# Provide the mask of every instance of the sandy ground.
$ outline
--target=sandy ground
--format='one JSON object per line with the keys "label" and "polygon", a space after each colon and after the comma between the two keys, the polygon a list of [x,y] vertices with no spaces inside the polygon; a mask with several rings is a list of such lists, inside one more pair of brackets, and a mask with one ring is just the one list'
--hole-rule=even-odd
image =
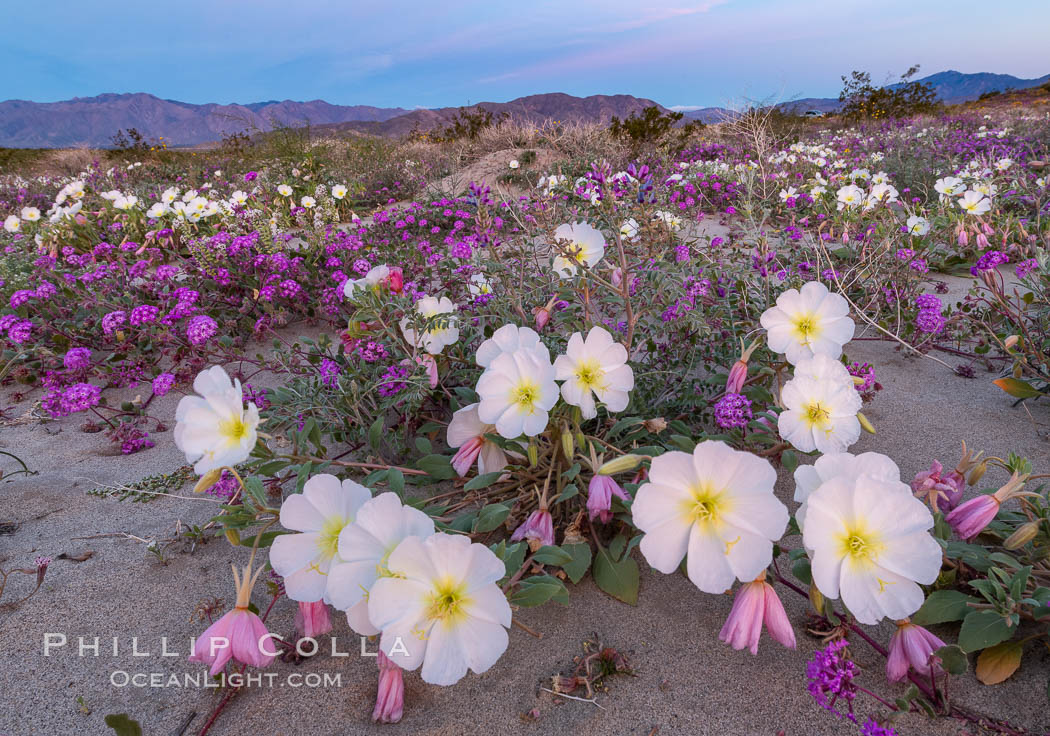
{"label": "sandy ground", "polygon": [[[550,605],[516,614],[540,639],[513,628],[508,653],[486,675],[469,675],[452,689],[427,686],[414,673],[406,674],[406,716],[400,725],[377,728],[369,720],[375,692],[375,659],[360,656],[360,643],[342,620],[336,622],[337,649],[351,656],[332,658],[326,641],[321,655],[299,665],[277,662],[273,686],[256,686],[234,699],[212,730],[213,734],[389,733],[420,734],[751,734],[809,736],[858,733],[856,728],[819,709],[805,691],[804,667],[818,641],[802,633],[806,602],[793,596],[784,600],[800,638],[798,651],[788,651],[764,638],[758,657],[732,650],[716,639],[732,600],[700,593],[682,576],[644,572],[639,606],[635,608],[605,597],[588,581],[572,590],[570,606]],[[218,539],[189,553],[171,549],[162,563],[139,541],[110,534],[127,533],[144,540],[170,538],[177,523],[202,525],[218,509],[206,500],[163,497],[146,505],[87,495],[97,485],[128,483],[184,464],[168,433],[156,435],[157,448],[127,457],[114,455],[101,435],[79,432],[82,416],[47,423],[33,422],[0,427],[0,447],[26,459],[39,474],[0,482],[0,519],[17,523],[14,533],[0,534],[0,568],[29,567],[35,555],[94,553],[84,562],[55,559],[40,592],[13,611],[0,611],[0,700],[0,734],[103,734],[105,714],[126,712],[141,722],[146,735],[176,735],[192,715],[186,734],[197,733],[217,701],[216,690],[199,687],[118,687],[128,673],[203,676],[204,667],[186,661],[190,638],[206,628],[192,616],[198,602],[215,596],[233,602],[229,560],[247,558]],[[1016,409],[983,372],[975,379],[961,379],[933,361],[906,357],[888,343],[856,341],[847,348],[850,359],[872,361],[886,390],[865,410],[879,434],[864,436],[853,451],[880,451],[896,459],[907,479],[934,460],[955,464],[961,441],[991,454],[1022,453],[1046,472],[1050,415],[1045,404]],[[1050,654],[1030,646],[1021,672],[1000,686],[983,687],[970,674],[954,684],[953,698],[1040,734],[1050,729],[1046,692]],[[594,704],[560,701],[540,690],[594,637],[627,653],[636,675],[614,678]],[[905,688],[886,685],[878,657],[859,644],[855,649],[866,686],[886,695],[899,695]],[[908,736],[964,733],[956,722],[907,717],[899,727]],[[293,630],[294,604],[282,598],[268,619],[271,630],[287,635]],[[340,686],[298,687],[287,675],[339,676]],[[4,601],[19,599],[32,588],[29,576],[12,576]],[[67,644],[43,655],[47,633],[65,633]],[[170,394],[157,404],[158,414],[172,416],[178,397]],[[99,652],[78,651],[78,637],[99,638]],[[7,418],[23,415],[30,403],[13,404],[6,394]],[[782,473],[777,494],[789,503],[793,487]],[[132,637],[149,656],[133,656]],[[862,714],[876,710],[871,700],[859,704]],[[174,657],[161,657],[162,636]],[[883,626],[877,637],[887,641],[892,627]],[[267,604],[260,586],[254,601]]]}

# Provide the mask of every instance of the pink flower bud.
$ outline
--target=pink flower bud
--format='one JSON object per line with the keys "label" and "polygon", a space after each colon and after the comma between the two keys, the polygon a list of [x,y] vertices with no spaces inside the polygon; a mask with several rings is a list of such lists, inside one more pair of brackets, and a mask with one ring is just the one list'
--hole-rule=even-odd
{"label": "pink flower bud", "polygon": [[727,379],[726,388],[726,393],[740,394],[748,375],[748,362],[741,360],[737,360],[731,368]]}
{"label": "pink flower bud", "polygon": [[1000,509],[1000,501],[993,495],[981,495],[958,506],[945,517],[946,521],[962,539],[968,540],[978,535],[994,518]]}
{"label": "pink flower bud", "polygon": [[277,653],[270,640],[271,636],[260,618],[245,607],[235,607],[210,626],[196,641],[193,652],[189,657],[189,661],[211,664],[209,675],[214,676],[222,671],[228,661],[233,659],[241,663],[261,668],[269,666]]}
{"label": "pink flower bud", "polygon": [[622,283],[623,279],[623,273],[622,268],[618,267],[613,270],[611,277],[611,283],[615,286],[619,287]]}
{"label": "pink flower bud", "polygon": [[611,510],[612,497],[614,494],[622,500],[629,500],[624,490],[610,477],[596,474],[592,476],[588,486],[588,498],[586,506],[592,520],[599,516],[601,523],[608,523],[613,517]]}
{"label": "pink flower bud", "polygon": [[958,245],[962,246],[966,246],[968,243],[968,235],[966,229],[960,228],[957,239]]}
{"label": "pink flower bud", "polygon": [[720,632],[719,638],[728,643],[737,651],[747,647],[753,655],[757,654],[763,622],[770,636],[786,647],[794,649],[796,645],[794,633],[782,604],[773,587],[763,580],[756,580],[741,587],[736,594],[731,612]]}
{"label": "pink flower bud", "polygon": [[542,546],[555,545],[555,537],[551,515],[545,507],[532,512],[526,520],[512,534],[511,541],[536,540]]}
{"label": "pink flower bud", "polygon": [[404,280],[402,267],[391,267],[389,271],[388,282],[390,289],[395,293],[399,294],[402,292]]}
{"label": "pink flower bud", "polygon": [[429,387],[433,389],[437,387],[439,380],[438,368],[436,360],[434,356],[429,354],[425,354],[416,358],[417,363],[424,366],[427,374]]}
{"label": "pink flower bud", "polygon": [[550,313],[548,309],[544,307],[534,310],[535,324],[535,329],[541,332],[550,320]]}
{"label": "pink flower bud", "polygon": [[984,233],[978,233],[976,236],[976,243],[979,248],[985,249],[989,247],[989,241]]}
{"label": "pink flower bud", "polygon": [[954,470],[944,473],[942,465],[936,460],[931,463],[931,470],[918,473],[911,483],[911,487],[916,496],[928,498],[934,507],[942,513],[947,513],[956,507],[961,499],[965,485],[965,481],[961,474]]}
{"label": "pink flower bud", "polygon": [[454,469],[460,477],[464,477],[478,458],[484,443],[484,438],[480,436],[471,438],[459,448],[453,457],[451,463]]}
{"label": "pink flower bud", "polygon": [[994,235],[994,229],[987,223],[981,223],[981,226],[985,235]]}
{"label": "pink flower bud", "polygon": [[403,715],[404,693],[403,670],[382,652],[378,652],[377,663],[379,670],[378,689],[376,703],[372,716],[373,720],[380,723],[396,723],[400,721]]}
{"label": "pink flower bud", "polygon": [[315,638],[333,630],[327,604],[322,601],[308,603],[299,602],[295,618],[296,631],[304,638]]}
{"label": "pink flower bud", "polygon": [[891,638],[886,668],[888,680],[896,682],[905,678],[910,667],[921,675],[929,675],[932,669],[936,675],[943,674],[943,668],[935,661],[931,668],[930,660],[936,650],[944,646],[944,642],[922,627],[911,623],[906,620],[897,623],[898,628]]}

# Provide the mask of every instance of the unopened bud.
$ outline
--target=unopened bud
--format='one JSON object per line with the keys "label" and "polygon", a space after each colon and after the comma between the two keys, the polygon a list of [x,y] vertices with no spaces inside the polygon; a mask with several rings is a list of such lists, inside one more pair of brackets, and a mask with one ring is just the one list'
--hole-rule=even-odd
{"label": "unopened bud", "polygon": [[195,486],[193,490],[194,493],[199,493],[204,491],[212,486],[220,480],[223,469],[221,468],[214,468],[203,475]]}
{"label": "unopened bud", "polygon": [[969,474],[967,478],[967,484],[971,486],[976,485],[986,472],[987,468],[987,460],[984,460],[975,466]]}
{"label": "unopened bud", "polygon": [[825,599],[823,595],[816,585],[811,583],[809,587],[809,599],[815,611],[822,614],[824,611],[825,603]]}
{"label": "unopened bud", "polygon": [[535,325],[536,331],[542,331],[550,319],[550,311],[544,307],[534,310]]}
{"label": "unopened bud", "polygon": [[530,467],[535,467],[538,463],[538,449],[535,443],[530,443],[527,451]]}
{"label": "unopened bud", "polygon": [[605,462],[598,470],[598,475],[610,476],[619,473],[633,470],[642,462],[643,456],[632,454],[626,454]]}
{"label": "unopened bud", "polygon": [[1008,550],[1017,550],[1034,539],[1039,530],[1040,521],[1036,520],[1032,520],[1023,524],[1003,542],[1003,546]]}
{"label": "unopened bud", "polygon": [[876,431],[874,427],[871,423],[862,413],[858,412],[857,414],[857,418],[860,424],[863,429],[871,434],[876,434]]}
{"label": "unopened bud", "polygon": [[574,441],[572,433],[568,429],[567,427],[563,426],[561,434],[561,445],[564,456],[567,461],[571,462],[574,455]]}
{"label": "unopened bud", "polygon": [[1018,335],[1012,335],[1008,336],[1004,342],[1004,344],[1007,350],[1011,349],[1017,345],[1020,339]]}
{"label": "unopened bud", "polygon": [[227,539],[232,546],[240,546],[241,542],[239,534],[237,530],[232,528],[227,528],[224,532]]}
{"label": "unopened bud", "polygon": [[643,425],[647,431],[654,434],[658,434],[666,429],[668,425],[666,420],[661,417],[649,419],[643,421]]}
{"label": "unopened bud", "polygon": [[581,451],[586,452],[589,446],[589,444],[585,436],[582,431],[578,431],[575,437],[577,446]]}

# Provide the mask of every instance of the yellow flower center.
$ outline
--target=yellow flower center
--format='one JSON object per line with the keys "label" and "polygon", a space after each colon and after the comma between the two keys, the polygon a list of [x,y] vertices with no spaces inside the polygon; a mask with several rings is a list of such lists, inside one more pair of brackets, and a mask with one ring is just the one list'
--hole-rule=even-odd
{"label": "yellow flower center", "polygon": [[820,429],[825,429],[830,422],[830,411],[818,401],[812,401],[804,406],[802,411],[803,417],[803,421],[810,427],[816,427]]}
{"label": "yellow flower center", "polygon": [[809,344],[810,341],[818,337],[822,330],[820,324],[815,315],[808,313],[803,313],[795,317],[792,322],[795,337],[803,344]]}
{"label": "yellow flower center", "polygon": [[518,405],[519,410],[525,413],[531,414],[536,411],[536,402],[539,397],[539,386],[533,381],[525,378],[511,393],[511,403]]}
{"label": "yellow flower center", "polygon": [[694,522],[702,525],[719,523],[720,516],[727,511],[729,505],[721,492],[716,491],[705,485],[700,485],[692,489],[691,496],[683,502],[683,509],[685,516]]}
{"label": "yellow flower center", "polygon": [[883,549],[883,544],[879,535],[869,529],[862,522],[855,522],[846,527],[839,537],[838,542],[841,556],[852,562],[864,565],[872,564]]}
{"label": "yellow flower center", "polygon": [[469,601],[464,583],[447,578],[437,582],[427,600],[426,615],[428,619],[439,620],[452,625],[466,616],[465,608]]}
{"label": "yellow flower center", "polygon": [[591,360],[582,362],[578,365],[575,375],[580,384],[587,390],[596,389],[601,389],[604,384],[604,372],[597,360]]}
{"label": "yellow flower center", "polygon": [[329,559],[335,556],[337,552],[339,536],[344,527],[351,521],[339,516],[334,516],[325,520],[319,532],[317,543],[322,559]]}
{"label": "yellow flower center", "polygon": [[219,434],[224,437],[229,445],[237,445],[248,433],[248,427],[240,417],[235,417],[222,421],[219,425]]}

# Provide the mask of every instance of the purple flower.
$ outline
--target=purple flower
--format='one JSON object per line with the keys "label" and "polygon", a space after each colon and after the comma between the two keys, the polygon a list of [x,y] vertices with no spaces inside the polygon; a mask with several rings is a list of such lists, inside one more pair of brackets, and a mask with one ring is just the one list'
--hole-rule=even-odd
{"label": "purple flower", "polygon": [[21,344],[29,340],[33,326],[32,320],[24,319],[16,322],[9,327],[8,332],[8,339],[15,344]]}
{"label": "purple flower", "polygon": [[863,363],[855,362],[846,367],[851,376],[863,379],[863,383],[856,385],[856,390],[863,395],[873,390],[879,390],[876,378],[876,374],[873,366],[866,362]]}
{"label": "purple flower", "polygon": [[190,343],[196,346],[204,345],[217,332],[217,323],[210,317],[206,315],[198,315],[189,320],[186,329],[186,336]]}
{"label": "purple flower", "polygon": [[408,367],[401,365],[392,365],[387,368],[377,385],[377,389],[380,395],[386,397],[392,396],[404,389],[408,385],[402,379],[408,376],[411,373]]}
{"label": "purple flower", "polygon": [[244,175],[244,179],[245,183],[254,181],[258,177],[258,173],[254,171],[249,171]]}
{"label": "purple flower", "polygon": [[737,393],[728,393],[716,403],[714,412],[716,421],[722,429],[744,428],[752,418],[751,401],[741,394]]}
{"label": "purple flower", "polygon": [[1017,264],[1015,271],[1017,278],[1024,278],[1034,271],[1038,270],[1039,266],[1038,261],[1034,258],[1029,258]]}
{"label": "purple flower", "polygon": [[91,349],[82,347],[76,347],[69,350],[65,355],[63,361],[65,368],[71,371],[80,371],[85,370],[91,366]]}
{"label": "purple flower", "polygon": [[1009,257],[1000,251],[994,250],[986,253],[979,258],[975,265],[971,267],[970,271],[972,275],[977,275],[981,272],[994,270],[1000,265],[1009,262]]}
{"label": "purple flower", "polygon": [[105,335],[110,335],[125,324],[127,317],[124,311],[119,310],[106,314],[102,319],[102,328]]}
{"label": "purple flower", "polygon": [[140,305],[131,310],[129,321],[129,326],[136,327],[145,324],[155,322],[160,312],[159,308],[151,305]]}
{"label": "purple flower", "polygon": [[153,379],[152,384],[152,390],[155,395],[160,396],[166,395],[170,390],[175,382],[176,378],[172,373],[165,372],[160,374]]}
{"label": "purple flower", "polygon": [[941,299],[935,295],[929,294],[922,294],[916,298],[915,303],[917,308],[921,310],[926,309],[935,309],[939,312],[943,307]]}
{"label": "purple flower", "polygon": [[884,727],[880,726],[873,718],[869,717],[867,721],[861,726],[860,736],[898,736],[897,732],[890,726]]}
{"label": "purple flower", "polygon": [[835,709],[836,702],[841,699],[847,702],[847,711],[852,714],[852,703],[858,691],[852,681],[858,672],[856,665],[843,654],[843,650],[848,646],[848,642],[840,639],[829,644],[825,649],[815,651],[812,660],[807,664],[806,675],[809,682],[807,690],[820,706],[842,718],[844,714]]}
{"label": "purple flower", "polygon": [[36,294],[34,290],[17,290],[11,296],[9,301],[11,309],[17,309],[36,297]]}
{"label": "purple flower", "polygon": [[333,387],[336,385],[340,371],[339,365],[334,361],[325,357],[319,364],[318,370],[323,384],[328,387]]}
{"label": "purple flower", "polygon": [[932,334],[938,334],[942,332],[946,323],[946,318],[936,309],[923,309],[918,312],[916,320],[916,324],[919,330],[925,333]]}

